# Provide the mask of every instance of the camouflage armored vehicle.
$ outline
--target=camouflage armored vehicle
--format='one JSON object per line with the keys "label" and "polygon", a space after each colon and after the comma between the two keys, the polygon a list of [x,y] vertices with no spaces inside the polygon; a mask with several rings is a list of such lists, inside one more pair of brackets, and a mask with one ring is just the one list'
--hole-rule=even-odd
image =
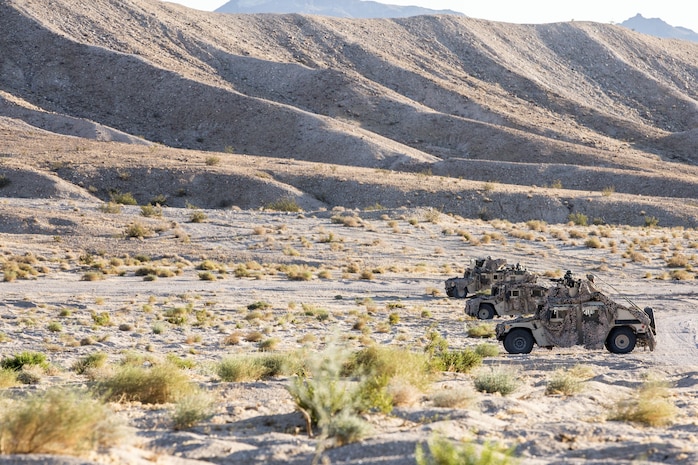
{"label": "camouflage armored vehicle", "polygon": [[546,304],[529,317],[521,317],[498,324],[496,328],[497,339],[503,342],[506,352],[513,354],[530,353],[534,345],[548,348],[581,345],[589,349],[598,349],[605,346],[610,352],[620,354],[629,353],[638,345],[654,350],[656,329],[653,310],[649,307],[642,310],[636,305],[629,302],[629,307],[614,302],[597,289],[591,276],[586,279],[574,280],[569,272],[565,278],[549,291]]}
{"label": "camouflage armored vehicle", "polygon": [[446,280],[445,285],[446,292],[449,297],[464,298],[480,290],[491,288],[495,284],[514,281],[519,282],[530,282],[535,281],[536,276],[519,265],[507,265],[506,259],[494,259],[488,258],[475,259],[474,266],[467,267],[462,278],[457,277]]}
{"label": "camouflage armored vehicle", "polygon": [[491,319],[497,316],[517,316],[531,314],[544,305],[547,299],[548,287],[532,282],[509,282],[492,287],[491,295],[485,295],[473,297],[466,302],[465,313],[483,320]]}

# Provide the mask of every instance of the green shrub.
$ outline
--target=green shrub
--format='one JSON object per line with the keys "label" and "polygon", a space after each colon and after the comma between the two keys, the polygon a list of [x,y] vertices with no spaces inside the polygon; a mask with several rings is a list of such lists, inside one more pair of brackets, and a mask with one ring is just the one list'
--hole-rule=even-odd
{"label": "green shrub", "polygon": [[0,414],[0,452],[4,454],[38,454],[81,455],[89,451],[116,445],[122,442],[127,431],[103,402],[91,398],[86,392],[59,388],[52,388],[47,391],[32,393],[20,400],[12,403],[12,407],[3,410]]}
{"label": "green shrub", "polygon": [[284,197],[273,202],[269,203],[264,206],[264,209],[269,210],[283,212],[300,212],[301,209],[296,200],[290,197]]}
{"label": "green shrub", "polygon": [[475,352],[483,358],[490,357],[495,357],[499,355],[500,351],[500,346],[497,344],[484,343],[482,344],[478,344],[475,348]]}
{"label": "green shrub", "polygon": [[222,381],[227,382],[232,382],[253,381],[278,376],[289,375],[302,371],[302,362],[294,353],[284,354],[246,355],[237,355],[224,358],[216,367],[217,374]]}
{"label": "green shrub", "polygon": [[141,206],[141,215],[145,217],[162,217],[163,210],[161,206],[148,204]]}
{"label": "green shrub", "polygon": [[0,368],[18,371],[27,366],[36,366],[44,369],[48,368],[49,365],[45,354],[38,352],[28,351],[24,351],[12,357],[4,358],[0,362]]}
{"label": "green shrub", "polygon": [[579,212],[577,212],[569,215],[568,216],[568,220],[576,225],[581,226],[587,226],[588,224],[588,216]]}
{"label": "green shrub", "polygon": [[516,378],[512,373],[501,368],[495,369],[493,368],[489,370],[483,370],[475,377],[474,382],[475,388],[479,391],[489,393],[499,393],[504,396],[505,396],[513,392],[517,389],[519,384]]}
{"label": "green shrub", "polygon": [[94,323],[99,326],[110,326],[111,324],[110,314],[107,312],[103,312],[99,313],[95,312],[91,312],[91,317]]}
{"label": "green shrub", "polygon": [[463,350],[446,350],[434,355],[435,359],[433,366],[442,371],[465,373],[467,373],[482,363],[482,357],[474,351],[469,349]]}
{"label": "green shrub", "polygon": [[131,193],[111,193],[111,201],[118,204],[125,205],[137,205],[138,203]]}
{"label": "green shrub", "polygon": [[147,368],[129,364],[119,368],[115,374],[102,382],[98,386],[99,391],[105,394],[109,400],[120,401],[136,401],[148,404],[159,404],[177,401],[183,397],[194,392],[193,386],[186,374],[172,365],[166,363]]}
{"label": "green shrub", "polygon": [[432,436],[427,443],[429,452],[425,452],[421,443],[416,446],[415,455],[417,465],[512,465],[516,462],[513,450],[504,448],[495,444],[486,443],[479,447],[471,442],[462,442],[458,443],[439,436]]}
{"label": "green shrub", "polygon": [[200,390],[184,396],[177,401],[172,412],[173,429],[178,430],[185,430],[193,427],[199,423],[208,419],[213,415],[214,409],[214,400],[210,394]]}
{"label": "green shrub", "polygon": [[83,357],[82,357],[73,364],[72,369],[74,371],[78,374],[84,374],[89,370],[103,367],[106,363],[108,358],[107,354],[102,352],[96,352]]}
{"label": "green shrub", "polygon": [[495,337],[495,328],[493,324],[482,323],[475,326],[468,328],[467,333],[469,337],[480,338],[491,338]]}

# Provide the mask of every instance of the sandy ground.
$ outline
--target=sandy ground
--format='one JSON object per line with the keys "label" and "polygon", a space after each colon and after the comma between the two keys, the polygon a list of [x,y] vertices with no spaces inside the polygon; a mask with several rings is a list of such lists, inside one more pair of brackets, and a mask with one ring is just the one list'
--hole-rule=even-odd
{"label": "sandy ground", "polygon": [[[207,210],[205,223],[188,223],[189,209],[164,208],[162,222],[175,223],[190,237],[183,254],[158,253],[181,241],[168,230],[146,239],[129,239],[92,230],[104,247],[93,260],[148,254],[154,266],[182,268],[181,275],[149,282],[133,274],[139,266],[121,266],[122,276],[109,275],[102,281],[82,281],[82,276],[91,268],[79,259],[86,252],[70,245],[81,238],[69,235],[2,235],[4,259],[33,253],[44,270],[34,279],[3,282],[0,332],[6,336],[0,346],[4,356],[28,349],[47,353],[57,372],[43,378],[37,388],[86,381],[69,369],[77,358],[96,351],[106,352],[115,364],[129,351],[162,357],[171,353],[195,363],[189,375],[221,400],[213,417],[188,431],[173,431],[166,406],[113,405],[135,429],[134,442],[90,458],[90,463],[311,463],[320,443],[304,434],[304,422],[286,389],[288,378],[243,383],[220,382],[213,367],[229,354],[258,352],[257,343],[223,344],[223,338],[232,332],[258,330],[279,340],[277,351],[291,351],[306,346],[319,351],[338,336],[349,347],[360,348],[366,341],[352,327],[358,314],[370,313],[368,336],[377,343],[421,351],[428,328],[435,328],[455,348],[473,347],[483,340],[467,337],[467,328],[480,323],[464,317],[464,301],[445,297],[443,281],[460,273],[472,257],[502,257],[541,273],[570,269],[576,273],[596,273],[604,291],[616,296],[615,289],[641,306],[655,307],[659,342],[654,353],[638,350],[623,356],[580,348],[535,349],[530,355],[486,357],[482,369],[504,366],[516,373],[521,385],[506,397],[475,392],[472,374],[444,373],[410,405],[397,407],[390,415],[368,415],[374,433],[359,443],[328,449],[321,454],[331,463],[414,463],[415,446],[437,433],[478,443],[493,441],[513,447],[525,463],[689,463],[698,459],[695,435],[698,318],[695,280],[660,279],[672,250],[683,251],[695,267],[695,230],[615,227],[600,235],[600,228],[549,224],[525,240],[518,236],[531,230],[524,224],[474,221],[421,210],[281,213],[257,211]],[[648,427],[606,419],[616,403],[629,396],[650,376],[670,382],[671,401],[679,410],[669,427]],[[545,395],[547,381],[556,369],[584,365],[593,373],[578,395]],[[38,220],[42,211],[79,210],[83,217],[99,216],[98,204],[7,199],[2,202],[3,209],[32,207]],[[205,325],[172,325],[159,319],[168,308],[189,304],[210,313]],[[461,388],[470,389],[477,400],[467,408],[436,408],[431,399],[440,389]],[[196,266],[206,257],[226,264],[229,273],[212,282],[200,280]],[[292,281],[273,264],[305,264],[315,277],[310,281]],[[252,261],[263,265],[257,278],[235,278],[232,272],[238,264]],[[261,319],[247,320],[247,305],[260,301],[271,303],[271,310]],[[584,239],[567,239],[559,233],[600,236],[605,248],[592,249],[584,245]],[[139,207],[129,207],[111,217],[114,224],[138,219]],[[304,315],[303,306],[326,309],[331,316],[324,321]],[[91,313],[109,312],[112,325],[102,327],[91,324]],[[622,257],[629,245],[643,250],[644,263]],[[346,270],[351,263],[375,271],[371,280]],[[27,456],[28,463],[87,463]],[[383,330],[390,311],[400,313],[400,323]],[[337,216],[360,218],[353,228],[336,221]],[[62,324],[62,332],[48,332],[47,325],[56,320]],[[1,457],[0,463],[26,463],[14,457]],[[161,334],[152,333],[155,324],[165,325]],[[92,345],[75,344],[86,337],[94,340]],[[468,231],[469,243],[455,231]]]}

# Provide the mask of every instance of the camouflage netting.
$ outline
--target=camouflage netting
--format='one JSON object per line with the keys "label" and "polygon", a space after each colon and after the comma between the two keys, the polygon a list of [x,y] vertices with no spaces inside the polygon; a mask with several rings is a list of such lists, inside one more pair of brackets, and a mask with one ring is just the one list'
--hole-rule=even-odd
{"label": "camouflage netting", "polygon": [[[547,304],[540,311],[540,319],[550,341],[560,347],[570,347],[576,345],[582,345],[589,349],[602,349],[608,335],[614,325],[619,309],[624,309],[643,324],[650,325],[650,320],[647,314],[638,308],[626,307],[611,300],[597,289],[591,280],[576,280],[573,286],[569,280],[564,286],[556,286],[550,290]],[[599,311],[578,321],[579,312],[567,312],[565,316],[561,322],[550,322],[550,315],[545,312],[551,312],[551,307],[567,304],[578,304],[592,301],[601,302],[605,305],[597,307]],[[652,331],[647,331],[647,345],[653,350],[656,345]],[[582,331],[575,330],[580,323]]]}

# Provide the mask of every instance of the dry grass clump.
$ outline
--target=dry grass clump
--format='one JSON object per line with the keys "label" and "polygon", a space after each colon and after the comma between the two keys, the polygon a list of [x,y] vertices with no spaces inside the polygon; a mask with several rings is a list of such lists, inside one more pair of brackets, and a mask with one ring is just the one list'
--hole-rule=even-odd
{"label": "dry grass clump", "polygon": [[154,234],[153,230],[149,227],[139,222],[133,222],[126,227],[124,232],[126,237],[135,238],[139,238],[141,239],[153,236]]}
{"label": "dry grass clump", "polygon": [[435,407],[442,408],[466,408],[472,405],[477,398],[471,390],[461,387],[456,388],[448,388],[440,389],[432,394],[431,394],[429,398]]}
{"label": "dry grass clump", "polygon": [[659,380],[648,380],[628,399],[619,403],[609,417],[609,420],[630,422],[637,423],[647,426],[666,426],[672,423],[676,417],[677,411],[675,406],[669,398],[671,394],[669,390],[669,386],[667,382]]}
{"label": "dry grass clump", "polygon": [[359,227],[364,225],[361,218],[357,216],[343,215],[336,215],[331,217],[331,222],[337,224],[341,224],[346,227]]}
{"label": "dry grass clump", "polygon": [[230,356],[223,359],[216,367],[216,372],[220,379],[225,382],[233,382],[254,381],[276,376],[289,375],[302,371],[302,363],[301,358],[298,354],[292,353],[285,354],[245,355]]}
{"label": "dry grass clump", "polygon": [[117,401],[135,401],[147,404],[159,404],[177,401],[184,396],[194,392],[194,387],[186,374],[176,367],[168,363],[154,365],[150,368],[129,364],[121,366],[113,375],[98,383],[98,390],[106,395],[107,399]]}
{"label": "dry grass clump", "polygon": [[288,279],[294,281],[309,281],[313,279],[313,271],[306,265],[291,265],[283,268],[286,274]]}
{"label": "dry grass clump", "polygon": [[676,252],[670,257],[666,261],[667,267],[672,268],[685,268],[689,263],[689,258],[683,254]]}
{"label": "dry grass clump", "polygon": [[33,393],[22,399],[12,402],[11,407],[4,409],[0,415],[0,454],[42,454],[79,455],[99,448],[112,446],[121,443],[126,435],[126,430],[107,407],[101,402],[90,397],[86,392],[59,388],[53,388],[46,391]]}
{"label": "dry grass clump", "polygon": [[199,390],[195,392],[184,396],[177,401],[171,415],[174,430],[183,430],[191,428],[199,423],[208,419],[213,415],[215,403],[213,397],[210,393]]}
{"label": "dry grass clump", "polygon": [[495,326],[492,324],[482,323],[475,326],[468,328],[467,333],[468,337],[479,338],[491,338],[495,337]]}
{"label": "dry grass clump", "polygon": [[555,371],[547,382],[545,391],[546,395],[560,395],[571,396],[581,391],[583,385],[583,381],[577,372],[570,370],[561,370],[563,369]]}

